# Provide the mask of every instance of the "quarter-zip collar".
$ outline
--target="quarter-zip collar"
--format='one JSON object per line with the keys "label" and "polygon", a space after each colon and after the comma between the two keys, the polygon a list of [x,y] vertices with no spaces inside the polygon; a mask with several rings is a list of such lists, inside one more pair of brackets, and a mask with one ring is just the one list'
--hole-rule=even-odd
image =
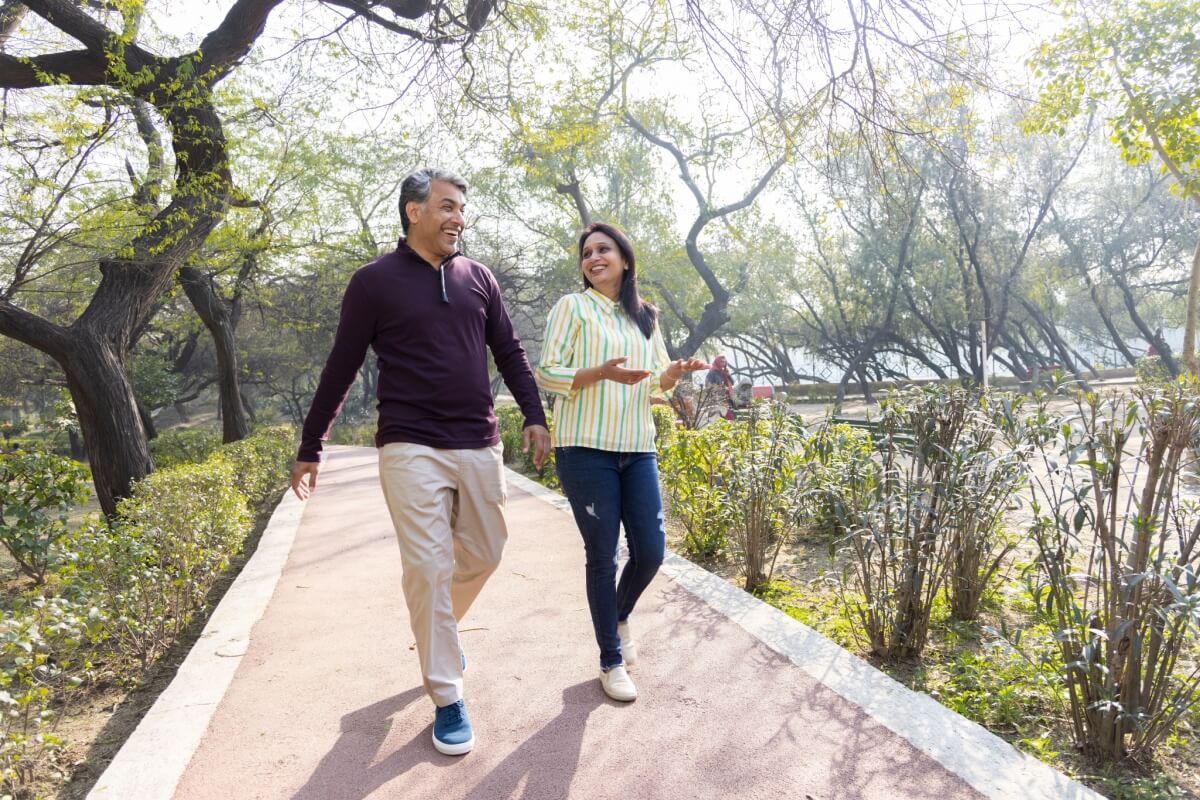
{"label": "quarter-zip collar", "polygon": [[427,266],[436,270],[439,274],[441,294],[441,302],[449,304],[450,300],[447,292],[445,274],[446,269],[454,259],[462,254],[458,250],[446,257],[436,266],[431,264],[408,244],[406,237],[400,237],[397,248],[398,252],[411,255]]}

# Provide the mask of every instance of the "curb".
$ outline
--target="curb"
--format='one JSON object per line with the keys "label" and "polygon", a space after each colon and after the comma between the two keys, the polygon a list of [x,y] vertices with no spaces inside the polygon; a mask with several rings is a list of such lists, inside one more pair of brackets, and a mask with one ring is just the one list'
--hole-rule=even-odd
{"label": "curb", "polygon": [[161,694],[87,795],[87,800],[170,800],[197,748],[248,647],[251,631],[266,609],[288,556],[304,509],[302,502],[286,489],[263,532],[256,550],[216,607],[205,628],[166,689]]}
{"label": "curb", "polygon": [[[669,578],[714,609],[725,615],[772,650],[786,657],[816,681],[863,710],[868,716],[904,739],[991,800],[1106,800],[1103,796],[1031,756],[1021,752],[1001,738],[927,696],[906,687],[812,629],[669,550],[661,569]],[[570,515],[570,505],[563,496],[509,469],[506,478],[524,491]]]}

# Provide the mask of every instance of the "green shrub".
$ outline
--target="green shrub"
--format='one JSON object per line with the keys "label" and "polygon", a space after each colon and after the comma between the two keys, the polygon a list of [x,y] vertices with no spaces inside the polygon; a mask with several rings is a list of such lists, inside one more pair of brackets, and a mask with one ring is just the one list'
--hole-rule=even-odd
{"label": "green shrub", "polygon": [[[844,540],[850,566],[842,574],[842,593],[853,604],[874,653],[888,659],[916,657],[924,650],[934,603],[944,589],[959,593],[959,573],[974,593],[975,607],[994,574],[1006,544],[997,540],[995,521],[1007,504],[1008,493],[1018,484],[1019,470],[997,470],[991,455],[991,422],[982,411],[978,396],[961,389],[934,385],[890,394],[882,403],[877,456],[855,480],[829,479],[823,490],[838,496],[834,507],[847,533]],[[969,546],[969,557],[958,557]]]}
{"label": "green shrub", "polygon": [[63,598],[25,598],[0,618],[0,784],[7,796],[21,796],[21,787],[29,785],[46,764],[51,763],[64,742],[55,733],[56,725],[78,690],[92,674],[91,653],[100,636],[99,625],[100,615],[95,608]]}
{"label": "green shrub", "polygon": [[777,556],[782,546],[797,530],[802,496],[807,485],[807,468],[800,450],[802,427],[796,418],[789,416],[783,405],[757,402],[751,406],[749,420],[731,426],[730,447],[726,452],[728,475],[723,502],[730,526],[730,539],[744,578],[744,589],[753,593],[771,581]]}
{"label": "green shrub", "polygon": [[110,597],[109,617],[117,623],[113,631],[118,651],[133,658],[140,669],[145,669],[180,633],[203,603],[209,589],[239,549],[251,526],[251,512],[245,495],[239,490],[235,465],[223,454],[198,465],[186,465],[153,473],[136,486],[132,495],[117,505],[122,522],[113,530],[86,529],[77,540],[81,557],[86,555],[85,572],[90,596],[102,591]]}
{"label": "green shrub", "polygon": [[802,512],[807,529],[818,535],[842,535],[846,532],[841,522],[846,516],[846,510],[842,505],[842,492],[825,491],[822,487],[855,485],[865,480],[871,480],[875,472],[872,461],[874,450],[870,432],[827,420],[802,442],[803,459],[810,465],[810,487],[803,495]]}
{"label": "green shrub", "polygon": [[0,541],[12,556],[23,573],[41,583],[44,577],[53,543],[67,532],[67,520],[71,507],[86,500],[88,472],[82,465],[39,448],[0,456]]}
{"label": "green shrub", "polygon": [[1044,469],[1031,473],[1033,523],[1030,531],[1037,548],[1035,602],[1051,615],[1069,694],[1072,729],[1081,750],[1112,762],[1148,758],[1200,701],[1200,676],[1190,664],[1200,640],[1196,623],[1200,600],[1200,553],[1196,549],[1200,510],[1184,483],[1195,457],[1191,451],[1200,431],[1200,382],[1191,375],[1162,386],[1140,385],[1131,398],[1091,393],[1076,394],[1073,414],[1052,415],[1041,397],[1028,415],[1012,410],[1005,428],[1013,447],[1030,446]]}
{"label": "green shrub", "polygon": [[719,420],[699,429],[679,430],[673,443],[660,457],[660,468],[665,489],[665,501],[670,514],[682,525],[684,532],[682,548],[688,556],[702,560],[715,558],[727,549],[730,524],[726,510],[726,488],[729,477],[729,465],[726,454],[730,446],[731,423]]}
{"label": "green shrub", "polygon": [[675,414],[669,406],[659,405],[653,405],[651,409],[655,430],[655,446],[660,458],[675,440],[677,429],[676,418]]}
{"label": "green shrub", "polygon": [[[524,415],[518,406],[503,406],[496,409],[496,413],[503,451],[504,462],[523,474],[536,480],[548,488],[555,490],[560,488],[556,470],[554,448],[550,450],[540,469],[533,464],[533,449],[531,445],[529,452],[522,452],[524,424]],[[547,422],[553,432],[552,415],[547,411]]]}
{"label": "green shrub", "polygon": [[2,436],[6,444],[10,442],[13,437],[19,437],[30,429],[29,422],[23,417],[18,415],[14,419],[8,420],[0,420],[0,436]]}
{"label": "green shrub", "polygon": [[197,463],[207,458],[221,447],[222,435],[219,430],[200,428],[176,428],[162,433],[150,442],[150,450],[156,469],[167,469],[183,464]]}
{"label": "green shrub", "polygon": [[261,429],[245,439],[222,447],[218,455],[231,462],[235,472],[235,486],[241,491],[250,507],[255,508],[262,505],[281,487],[287,483],[290,473],[290,465],[296,451],[296,446],[294,429],[286,424]]}
{"label": "green shrub", "polygon": [[118,517],[107,524],[95,518],[56,541],[45,583],[0,616],[0,794],[23,795],[36,772],[46,768],[60,741],[54,733],[55,714],[70,700],[74,689],[100,673],[123,683],[137,682],[151,663],[167,649],[202,608],[213,585],[241,549],[252,524],[254,505],[282,490],[294,447],[294,434],[289,427],[263,430],[240,442],[220,448],[203,462],[160,469],[135,485],[130,497],[118,504]]}
{"label": "green shrub", "polygon": [[1160,356],[1154,355],[1152,356],[1145,356],[1137,359],[1134,365],[1136,380],[1139,385],[1148,387],[1155,386],[1161,386],[1171,382],[1172,377],[1166,365]]}
{"label": "green shrub", "polygon": [[333,426],[327,442],[329,444],[370,447],[376,446],[375,436],[378,426],[374,423],[347,424],[344,419],[338,424]]}

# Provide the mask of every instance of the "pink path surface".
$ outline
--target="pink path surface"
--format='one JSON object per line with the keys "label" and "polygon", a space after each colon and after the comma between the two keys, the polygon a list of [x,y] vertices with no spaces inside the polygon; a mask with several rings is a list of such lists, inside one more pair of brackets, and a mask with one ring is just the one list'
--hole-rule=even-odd
{"label": "pink path surface", "polygon": [[983,797],[970,786],[662,574],[646,592],[634,617],[641,659],[631,670],[641,697],[629,706],[606,699],[596,678],[598,660],[584,595],[582,542],[570,516],[511,486],[508,510],[510,539],[503,562],[461,627],[467,659],[466,698],[477,739],[475,750],[465,757],[441,756],[430,745],[433,705],[423,691],[400,586],[398,549],[378,484],[374,449],[331,452],[266,613],[254,628],[249,649],[176,790],[177,800],[439,798],[558,800],[562,798],[719,798],[821,800]]}

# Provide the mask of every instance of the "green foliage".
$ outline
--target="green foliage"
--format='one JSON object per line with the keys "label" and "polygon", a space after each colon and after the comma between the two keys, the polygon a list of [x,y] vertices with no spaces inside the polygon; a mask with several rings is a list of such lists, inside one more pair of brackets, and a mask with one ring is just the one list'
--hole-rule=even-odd
{"label": "green foliage", "polygon": [[[504,462],[523,474],[536,480],[547,488],[558,490],[560,486],[555,465],[555,455],[552,447],[540,469],[533,464],[533,447],[529,447],[529,452],[522,452],[524,424],[524,416],[519,407],[513,406],[504,406],[496,409],[496,413],[503,450]],[[547,421],[553,431],[552,415],[547,411]]]}
{"label": "green foliage", "polygon": [[12,438],[20,436],[29,430],[29,423],[24,417],[19,416],[10,420],[0,420],[0,435],[3,436],[6,443],[10,443]]}
{"label": "green foliage", "polygon": [[43,765],[52,760],[65,742],[54,732],[56,723],[74,698],[77,690],[93,676],[92,647],[102,636],[99,623],[101,616],[96,608],[61,597],[32,596],[22,599],[0,619],[0,784],[8,796],[24,796],[19,787],[28,785]]}
{"label": "green foliage", "polygon": [[854,605],[874,654],[890,659],[919,656],[926,643],[931,615],[943,591],[948,592],[955,618],[972,619],[1003,558],[1014,543],[1001,539],[999,522],[1012,494],[1021,486],[1021,451],[994,454],[995,425],[983,411],[978,396],[965,390],[932,386],[891,395],[883,402],[877,460],[860,462],[855,473],[833,475],[824,482],[822,490],[836,498],[831,505],[847,533],[842,545],[850,560],[840,579],[846,602]]}
{"label": "green foliage", "polygon": [[151,454],[157,468],[161,470],[185,464],[197,463],[207,458],[221,446],[221,433],[218,429],[196,428],[175,428],[162,433],[149,443]]}
{"label": "green foliage", "polygon": [[659,405],[653,405],[651,409],[653,422],[655,427],[655,443],[656,451],[660,456],[668,450],[676,438],[676,416],[669,406]]}
{"label": "green foliage", "polygon": [[273,428],[221,448],[200,463],[179,465],[150,474],[119,506],[119,518],[108,524],[95,519],[55,541],[45,584],[21,597],[0,616],[0,777],[4,791],[19,797],[62,742],[55,732],[56,721],[79,687],[101,676],[123,683],[135,683],[203,608],[213,585],[238,553],[251,527],[255,505],[284,487],[294,445],[294,432],[287,428]]}
{"label": "green foliage", "polygon": [[1062,665],[1057,659],[1052,630],[1046,626],[1034,626],[1024,630],[1022,651],[1015,650],[1003,641],[993,641],[957,650],[950,662],[927,674],[926,687],[928,693],[948,708],[993,730],[1008,732],[1030,741],[1029,747],[1035,749],[1048,747],[1047,743],[1038,741],[1061,709],[1067,697],[1058,672]]}
{"label": "green foliage", "polygon": [[1034,448],[1041,469],[1033,473],[1032,534],[1038,550],[1033,600],[1052,621],[1069,692],[1073,732],[1082,750],[1110,762],[1149,757],[1200,700],[1200,676],[1179,666],[1194,655],[1200,618],[1200,555],[1196,551],[1200,506],[1186,496],[1182,476],[1200,429],[1200,382],[1191,375],[1163,387],[1140,387],[1130,399],[1079,393],[1070,416],[1050,414],[1042,397],[1027,414],[1015,407],[1006,415],[1009,441]]}
{"label": "green foliage", "polygon": [[862,484],[874,480],[875,474],[872,461],[875,452],[870,432],[827,420],[802,442],[804,460],[811,466],[811,486],[818,488],[803,495],[802,515],[806,529],[818,535],[841,535],[845,533],[841,520],[846,518],[842,492],[823,491],[819,487],[841,486],[845,487],[856,486],[866,489]]}
{"label": "green foliage", "polygon": [[754,403],[747,422],[732,425],[729,442],[732,446],[725,454],[728,469],[723,508],[729,520],[730,538],[744,575],[746,590],[753,592],[772,579],[779,550],[800,525],[799,508],[807,487],[808,468],[800,450],[801,428],[797,419],[789,415],[785,406]]}
{"label": "green foliage", "polygon": [[1110,766],[1102,771],[1100,775],[1095,781],[1095,788],[1110,800],[1182,800],[1195,796],[1179,786],[1169,775],[1163,774],[1149,776],[1130,774],[1126,771],[1115,769]]}
{"label": "green foliage", "polygon": [[1200,194],[1200,40],[1194,21],[1200,18],[1200,1],[1116,0],[1102,4],[1086,4],[1080,0],[1063,0],[1060,5],[1069,24],[1040,49],[1032,64],[1035,75],[1043,81],[1039,101],[1026,120],[1027,130],[1061,133],[1071,118],[1110,108],[1117,110],[1109,119],[1112,140],[1129,164],[1144,164],[1156,158],[1175,178],[1174,190],[1183,197]]}
{"label": "green foliage", "polygon": [[787,414],[785,407],[754,404],[749,421],[731,423],[720,419],[698,430],[680,430],[660,461],[668,511],[684,528],[683,550],[695,559],[712,559],[731,548],[743,571],[748,591],[770,582],[779,549],[800,524],[801,499],[806,489],[809,472],[800,446],[801,432],[798,422]]}
{"label": "green foliage", "polygon": [[1135,373],[1138,384],[1148,388],[1155,386],[1161,386],[1171,382],[1172,378],[1168,369],[1159,356],[1145,356],[1138,359],[1135,365]]}
{"label": "green foliage", "polygon": [[0,540],[26,575],[41,583],[49,563],[52,545],[67,532],[67,518],[72,507],[86,500],[89,473],[81,464],[40,449],[0,455]]}
{"label": "green foliage", "polygon": [[760,586],[757,595],[760,599],[827,637],[844,648],[853,649],[858,647],[860,643],[857,618],[848,613],[848,607],[832,596],[813,591],[805,591],[785,580],[773,579]]}
{"label": "green foliage", "polygon": [[171,360],[165,353],[148,350],[140,350],[131,361],[128,372],[130,381],[139,400],[152,410],[170,405],[177,395],[181,382],[181,376],[173,370]]}
{"label": "green foliage", "polygon": [[330,444],[369,447],[376,447],[375,436],[377,427],[374,423],[356,424],[339,424],[333,426],[327,441]]}
{"label": "green foliage", "polygon": [[92,524],[81,529],[69,542],[74,568],[71,584],[62,589],[71,596],[106,597],[107,638],[123,663],[116,667],[119,673],[143,671],[179,634],[202,605],[209,588],[239,549],[250,527],[251,513],[245,498],[234,485],[238,473],[232,461],[219,456],[201,464],[179,466],[152,474],[136,485],[133,494],[118,505],[121,521],[113,528]]}
{"label": "green foliage", "polygon": [[278,425],[262,429],[240,441],[222,446],[219,452],[220,456],[230,462],[235,471],[234,486],[243,496],[251,508],[257,508],[272,498],[274,492],[287,483],[290,475],[290,467],[296,448],[294,429],[286,425]]}
{"label": "green foliage", "polygon": [[731,426],[721,419],[701,429],[678,431],[674,442],[660,457],[660,469],[666,492],[666,504],[670,514],[684,529],[683,550],[688,556],[701,560],[710,560],[722,554],[727,547],[730,522],[726,513],[729,464],[725,457],[730,445]]}

